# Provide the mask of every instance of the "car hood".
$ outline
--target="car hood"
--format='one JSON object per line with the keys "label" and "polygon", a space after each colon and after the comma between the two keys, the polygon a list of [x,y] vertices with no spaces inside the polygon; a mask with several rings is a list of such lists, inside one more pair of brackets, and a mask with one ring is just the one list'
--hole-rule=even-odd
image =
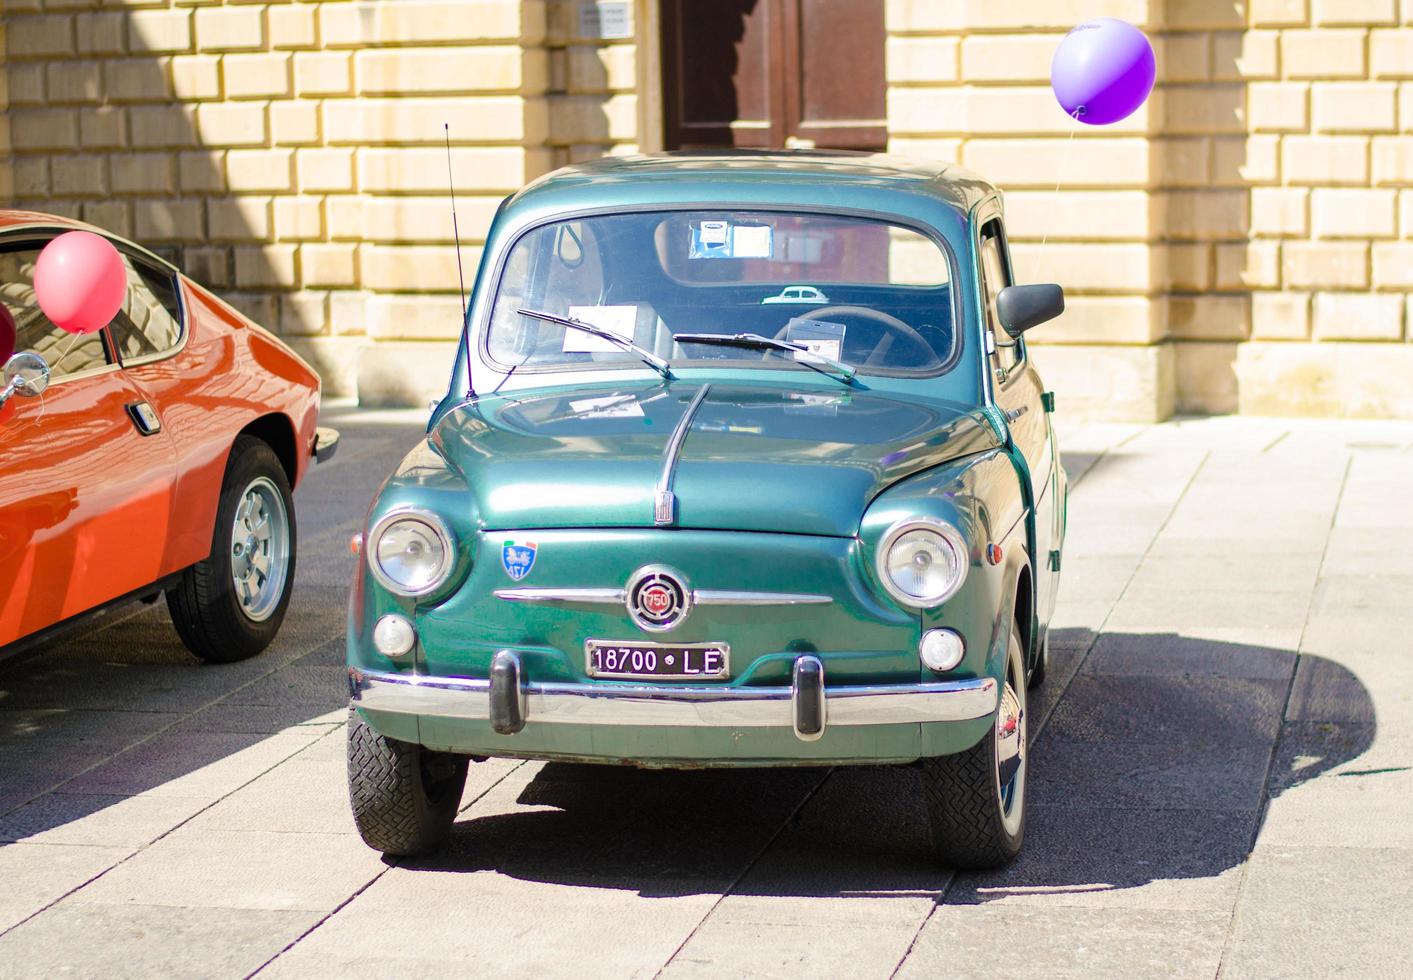
{"label": "car hood", "polygon": [[654,526],[655,491],[667,470],[676,502],[673,527],[853,536],[869,502],[893,482],[951,459],[998,446],[996,434],[977,411],[953,403],[911,400],[863,391],[713,382],[688,417],[704,383],[680,380],[669,383],[602,386],[510,397],[481,398],[449,412],[431,432],[431,445],[466,482],[484,529]]}

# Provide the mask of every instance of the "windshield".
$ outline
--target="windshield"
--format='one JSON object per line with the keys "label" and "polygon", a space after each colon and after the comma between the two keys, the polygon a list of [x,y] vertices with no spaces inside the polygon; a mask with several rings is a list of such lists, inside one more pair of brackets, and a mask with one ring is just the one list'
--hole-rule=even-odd
{"label": "windshield", "polygon": [[547,224],[526,233],[514,245],[503,266],[485,342],[493,363],[518,372],[642,366],[641,356],[608,339],[520,312],[524,310],[576,320],[611,332],[678,368],[720,364],[806,370],[793,351],[676,340],[676,334],[751,334],[787,342],[856,368],[860,374],[931,377],[950,366],[957,341],[948,257],[937,243],[915,230],[875,220],[835,215],[752,211],[681,211],[600,215]]}

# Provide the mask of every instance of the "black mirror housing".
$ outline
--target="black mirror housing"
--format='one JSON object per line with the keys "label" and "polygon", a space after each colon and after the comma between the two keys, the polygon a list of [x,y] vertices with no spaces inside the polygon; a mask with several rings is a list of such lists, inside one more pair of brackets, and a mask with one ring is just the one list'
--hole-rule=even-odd
{"label": "black mirror housing", "polygon": [[1015,285],[1003,288],[997,297],[997,313],[1001,324],[1009,336],[1017,338],[1028,329],[1053,319],[1063,313],[1065,307],[1063,290],[1060,285],[1052,283]]}

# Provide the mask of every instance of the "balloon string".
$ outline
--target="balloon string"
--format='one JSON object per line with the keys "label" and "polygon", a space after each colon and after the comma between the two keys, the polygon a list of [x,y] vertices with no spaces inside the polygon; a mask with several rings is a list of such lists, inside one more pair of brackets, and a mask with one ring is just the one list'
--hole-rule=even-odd
{"label": "balloon string", "polygon": [[[1052,193],[1057,194],[1062,183],[1064,166],[1067,161],[1077,127],[1079,116],[1083,111],[1083,107],[1077,107],[1070,115],[1076,125],[1071,127],[1069,135],[1061,152],[1057,166],[1057,180],[1055,188]],[[1048,237],[1048,227],[1042,236],[1041,247],[1045,244]]]}
{"label": "balloon string", "polygon": [[67,357],[83,334],[76,333],[72,334],[68,345],[58,358],[54,367],[56,367]]}

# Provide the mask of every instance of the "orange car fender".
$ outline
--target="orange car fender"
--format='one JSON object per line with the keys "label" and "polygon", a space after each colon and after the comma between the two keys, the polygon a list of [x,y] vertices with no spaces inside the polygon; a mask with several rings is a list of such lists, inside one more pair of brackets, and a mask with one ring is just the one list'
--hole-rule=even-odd
{"label": "orange car fender", "polygon": [[229,455],[237,435],[250,428],[270,443],[284,462],[293,488],[301,482],[312,458],[320,392],[319,376],[282,343],[244,318],[206,290],[183,279],[187,301],[188,338],[183,349],[172,358],[132,368],[130,373],[156,407],[173,441],[177,475],[163,574],[177,571],[207,557],[210,551],[220,492]]}

